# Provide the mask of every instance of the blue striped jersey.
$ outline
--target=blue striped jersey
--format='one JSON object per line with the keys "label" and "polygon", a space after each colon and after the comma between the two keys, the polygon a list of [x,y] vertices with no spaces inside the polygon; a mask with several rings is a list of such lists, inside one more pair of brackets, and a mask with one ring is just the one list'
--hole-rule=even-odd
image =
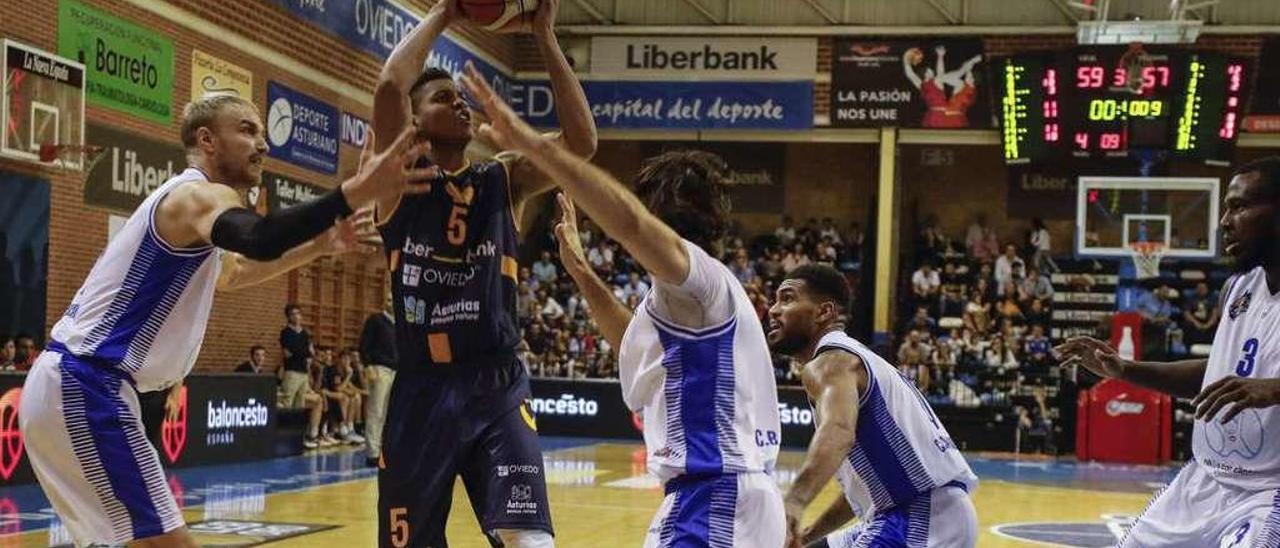
{"label": "blue striped jersey", "polygon": [[896,368],[856,340],[841,332],[831,332],[822,337],[816,349],[817,353],[834,348],[856,354],[865,365],[869,383],[859,399],[859,410],[854,443],[837,472],[837,478],[853,509],[863,507],[868,495],[877,514],[909,503],[917,497],[952,482],[961,482],[971,494],[978,483],[976,477],[927,402],[912,382],[901,375]]}
{"label": "blue striped jersey", "polygon": [[[682,475],[716,475],[724,473],[773,472],[780,443],[780,425],[774,372],[762,325],[744,289],[726,266],[686,240],[691,269],[684,286],[677,287],[658,282],[643,299],[625,333],[619,353],[621,386],[626,404],[643,415],[648,469],[664,482]],[[665,304],[669,292],[684,292],[698,305],[695,314],[708,320],[697,327],[673,322]]]}
{"label": "blue striped jersey", "polygon": [[165,195],[180,185],[207,180],[202,171],[189,168],[166,182],[144,200],[99,257],[62,317],[53,328],[51,348],[72,354],[88,361],[119,369],[133,380],[140,391],[158,390],[175,384],[189,372],[199,353],[211,308],[221,265],[220,255],[213,246],[176,248],[163,241],[156,231],[154,217],[158,205]]}

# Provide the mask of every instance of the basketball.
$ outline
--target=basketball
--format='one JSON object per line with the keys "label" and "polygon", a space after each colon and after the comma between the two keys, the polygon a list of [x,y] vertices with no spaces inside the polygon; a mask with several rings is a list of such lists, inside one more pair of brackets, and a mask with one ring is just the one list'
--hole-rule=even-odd
{"label": "basketball", "polygon": [[538,0],[459,0],[459,10],[466,18],[488,30],[499,32],[518,32],[523,30],[532,20],[539,4]]}

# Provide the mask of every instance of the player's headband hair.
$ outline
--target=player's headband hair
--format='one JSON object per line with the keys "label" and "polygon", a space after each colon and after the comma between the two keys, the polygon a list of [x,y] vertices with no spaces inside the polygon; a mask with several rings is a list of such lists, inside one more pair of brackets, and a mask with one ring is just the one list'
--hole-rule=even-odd
{"label": "player's headband hair", "polygon": [[181,139],[185,148],[191,149],[196,147],[198,129],[211,126],[221,110],[229,106],[243,106],[256,112],[257,108],[253,103],[237,95],[225,93],[211,94],[192,101],[184,107],[181,129]]}

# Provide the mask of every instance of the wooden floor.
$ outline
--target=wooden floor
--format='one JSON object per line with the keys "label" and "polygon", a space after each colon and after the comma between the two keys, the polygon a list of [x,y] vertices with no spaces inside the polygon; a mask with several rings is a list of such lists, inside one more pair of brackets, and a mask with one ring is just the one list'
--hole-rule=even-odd
{"label": "wooden floor", "polygon": [[[1111,543],[1102,516],[1114,514],[1132,515],[1142,511],[1155,484],[1149,478],[1168,478],[1168,469],[1151,467],[1127,470],[1069,463],[976,458],[975,470],[983,477],[975,498],[982,529],[979,547],[1070,546],[1105,546]],[[644,472],[641,446],[605,442],[549,451],[546,458],[550,497],[559,547],[639,546],[648,524],[660,500],[660,491]],[[311,473],[328,474],[336,480],[285,490],[243,488],[247,478],[235,478],[242,472],[227,472],[226,485],[242,487],[219,487],[216,473],[188,481],[186,501],[204,501],[184,509],[189,523],[225,519],[337,526],[327,530],[268,543],[274,547],[349,547],[374,546],[376,486],[367,469],[355,470],[361,477],[344,480],[340,472],[321,471],[313,464]],[[449,523],[450,545],[457,548],[486,547],[459,482]],[[993,526],[1043,521],[1039,529],[1050,533],[1074,523],[1089,530],[1081,535],[1052,537],[1065,543],[1038,543],[1009,538],[993,532]],[[51,546],[49,530],[0,536],[0,546]],[[799,452],[786,452],[780,457],[778,479],[784,486],[790,483],[804,455]],[[246,546],[256,539],[243,536],[204,534],[199,539],[207,546]],[[837,494],[835,483],[828,486],[811,512],[811,518]],[[355,468],[362,455],[352,451],[344,466]],[[61,542],[55,526],[53,545]]]}

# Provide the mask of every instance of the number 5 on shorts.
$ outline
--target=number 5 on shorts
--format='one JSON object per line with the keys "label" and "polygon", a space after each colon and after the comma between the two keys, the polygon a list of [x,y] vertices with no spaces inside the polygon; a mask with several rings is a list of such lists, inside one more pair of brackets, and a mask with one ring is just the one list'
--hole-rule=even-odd
{"label": "number 5 on shorts", "polygon": [[390,541],[393,547],[398,548],[403,548],[408,545],[409,537],[409,524],[405,518],[407,514],[407,509],[403,507],[399,507],[390,509]]}

